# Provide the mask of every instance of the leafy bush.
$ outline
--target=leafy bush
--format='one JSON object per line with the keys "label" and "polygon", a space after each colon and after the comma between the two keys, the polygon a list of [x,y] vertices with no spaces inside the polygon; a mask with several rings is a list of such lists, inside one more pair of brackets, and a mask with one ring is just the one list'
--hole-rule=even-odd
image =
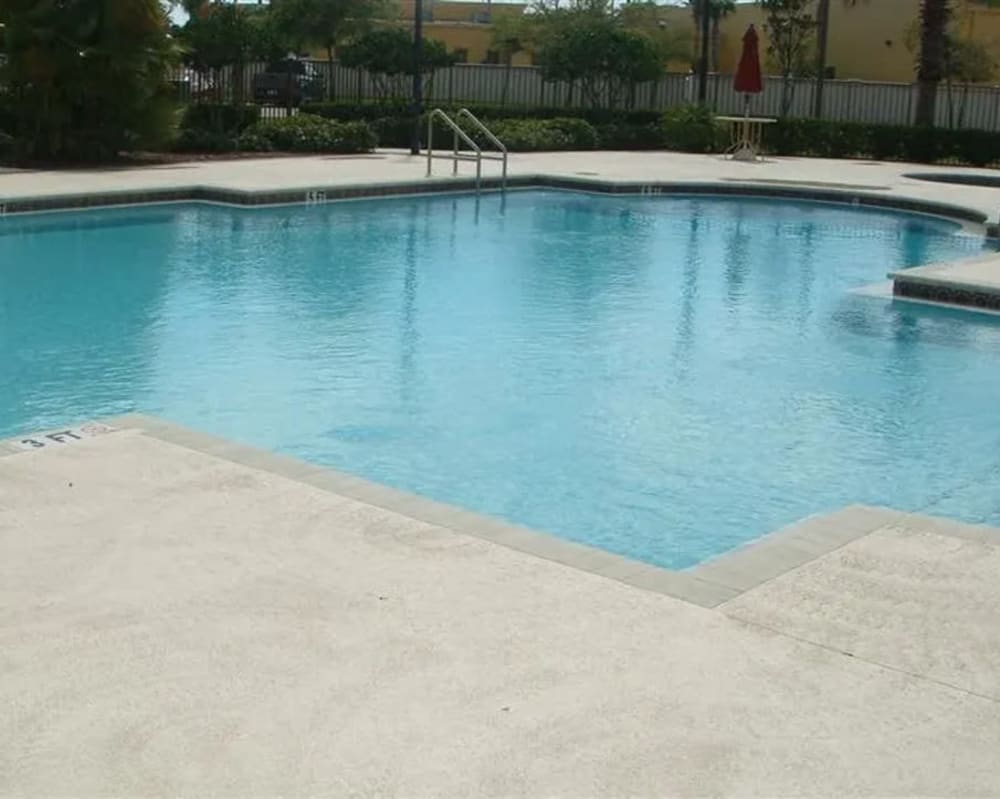
{"label": "leafy bush", "polygon": [[221,153],[230,152],[236,149],[236,141],[234,136],[219,132],[210,130],[192,128],[190,129],[182,129],[173,144],[173,151],[187,153]]}
{"label": "leafy bush", "polygon": [[954,157],[961,162],[980,167],[986,166],[1000,162],[1000,136],[994,132],[978,130],[966,130],[961,132],[951,140]]}
{"label": "leafy bush", "polygon": [[375,136],[367,124],[360,122],[338,122],[306,114],[301,114],[291,117],[262,121],[245,132],[240,138],[241,142],[258,150],[264,140],[269,143],[270,149],[287,152],[362,153],[372,151],[376,144]]}
{"label": "leafy bush", "polygon": [[13,137],[0,130],[0,158],[6,158],[13,154],[15,145]]}
{"label": "leafy bush", "polygon": [[587,150],[597,147],[597,133],[593,126],[581,119],[566,118],[545,119],[510,119],[493,121],[487,124],[510,151],[522,151]]}
{"label": "leafy bush", "polygon": [[243,104],[197,104],[188,106],[184,111],[180,125],[182,130],[198,130],[237,135],[256,124],[260,118],[260,109],[257,105]]}
{"label": "leafy bush", "polygon": [[[378,146],[383,147],[403,148],[409,146],[413,129],[413,117],[401,116],[390,116],[375,119],[369,124],[377,140]],[[426,135],[426,124],[422,123],[420,129],[421,146],[423,146]]]}
{"label": "leafy bush", "polygon": [[275,149],[271,141],[267,136],[262,134],[255,129],[250,129],[242,133],[237,139],[235,143],[236,149],[243,152],[270,152]]}
{"label": "leafy bush", "polygon": [[972,130],[956,130],[916,126],[874,124],[806,119],[785,119],[764,129],[764,147],[771,154],[837,158],[846,157],[904,161],[920,163],[950,162],[983,166],[1000,163],[1000,136],[988,131]]}
{"label": "leafy bush", "polygon": [[724,135],[712,112],[704,106],[696,105],[683,105],[670,110],[663,115],[662,124],[663,144],[667,149],[699,153],[714,153],[723,148]]}
{"label": "leafy bush", "polygon": [[599,148],[605,150],[648,150],[661,149],[665,148],[664,130],[662,125],[658,122],[644,123],[640,124],[619,122],[602,124],[596,126]]}
{"label": "leafy bush", "polygon": [[[414,121],[404,101],[385,103],[325,103],[305,105],[300,116],[244,126],[247,120],[256,121],[259,111],[253,106],[193,106],[185,112],[178,151],[225,152],[238,148],[245,151],[364,152],[375,146],[402,148],[409,147]],[[662,114],[646,111],[573,110],[544,108],[538,109],[470,104],[469,109],[495,131],[511,151],[580,150],[599,148],[610,150],[666,149],[705,153],[720,152],[727,143],[725,133],[708,110],[695,106],[681,106]],[[763,148],[771,154],[831,158],[866,158],[929,163],[946,162],[985,166],[1000,163],[1000,136],[988,131],[958,130],[807,119],[785,119],[764,128]],[[452,132],[441,122],[434,123],[435,146],[451,147]],[[426,116],[420,124],[421,147],[426,145]],[[489,145],[478,133],[472,137],[486,149]],[[4,127],[0,106],[0,130]]]}
{"label": "leafy bush", "polygon": [[[563,107],[543,107],[473,103],[456,103],[442,105],[446,112],[453,114],[461,107],[465,107],[480,119],[548,119],[572,117],[583,119],[595,126],[614,123],[639,125],[648,124],[659,124],[662,115],[658,111],[638,110],[570,109]],[[380,103],[333,102],[304,104],[301,109],[305,113],[341,120],[359,120],[372,121],[384,118],[413,116],[408,103],[400,100],[390,100]]]}

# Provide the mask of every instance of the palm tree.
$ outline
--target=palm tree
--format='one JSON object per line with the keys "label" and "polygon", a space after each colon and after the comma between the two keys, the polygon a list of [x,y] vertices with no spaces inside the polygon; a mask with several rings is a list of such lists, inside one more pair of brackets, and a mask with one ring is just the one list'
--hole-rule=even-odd
{"label": "palm tree", "polygon": [[918,93],[915,119],[916,125],[934,125],[938,84],[945,77],[948,34],[948,24],[952,13],[951,0],[922,0],[920,12],[920,51],[917,71]]}
{"label": "palm tree", "polygon": [[701,31],[705,29],[702,24],[702,9],[707,6],[711,30],[710,35],[712,59],[712,70],[717,71],[718,65],[720,30],[720,20],[735,11],[735,0],[685,0],[691,10],[694,20],[698,47],[695,49],[699,54],[706,45],[701,40]]}
{"label": "palm tree", "polygon": [[[817,8],[817,58],[816,83],[814,95],[814,105],[813,116],[820,119],[823,115],[824,91],[826,76],[828,43],[829,35],[829,24],[831,5],[831,0],[819,0]],[[856,6],[860,0],[842,0],[845,6],[850,7]]]}

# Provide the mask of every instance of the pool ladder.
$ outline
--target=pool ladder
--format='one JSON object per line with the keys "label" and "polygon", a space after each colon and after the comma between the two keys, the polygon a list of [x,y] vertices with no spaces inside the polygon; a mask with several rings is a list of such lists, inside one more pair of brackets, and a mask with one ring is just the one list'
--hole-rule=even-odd
{"label": "pool ladder", "polygon": [[[427,154],[427,177],[431,177],[433,158],[451,158],[453,164],[452,175],[457,177],[459,161],[471,161],[476,163],[476,192],[480,190],[482,174],[482,160],[493,160],[502,162],[502,178],[501,187],[506,190],[508,150],[500,139],[466,108],[461,108],[453,118],[439,108],[435,108],[428,117]],[[435,154],[433,148],[433,128],[435,119],[441,119],[453,134],[453,145],[451,153]],[[467,119],[492,145],[497,151],[484,151],[457,122],[462,119]],[[473,152],[459,151],[460,141]]]}

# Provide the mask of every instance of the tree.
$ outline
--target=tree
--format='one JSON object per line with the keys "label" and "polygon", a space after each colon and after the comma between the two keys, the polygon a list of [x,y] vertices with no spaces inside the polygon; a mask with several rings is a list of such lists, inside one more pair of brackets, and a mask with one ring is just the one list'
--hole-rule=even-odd
{"label": "tree", "polygon": [[[996,63],[989,49],[979,42],[962,39],[955,35],[949,35],[946,48],[945,65],[945,79],[949,128],[963,127],[970,84],[990,82],[996,74]],[[955,90],[955,83],[960,84],[961,88],[956,101]]]}
{"label": "tree", "polygon": [[571,87],[578,83],[584,96],[592,107],[601,106],[603,94],[608,107],[613,107],[627,94],[631,97],[637,84],[658,78],[662,72],[662,61],[659,47],[649,36],[626,27],[622,14],[603,2],[599,0],[566,9],[544,8],[537,12],[535,21],[536,57],[546,81],[567,81]]}
{"label": "tree", "polygon": [[330,99],[333,83],[334,51],[340,43],[351,37],[357,37],[368,29],[372,20],[384,10],[384,4],[378,0],[274,0],[272,6],[277,26],[300,50],[309,45],[315,45],[324,49],[327,57],[327,98]]}
{"label": "tree", "polygon": [[505,106],[509,89],[514,55],[525,49],[527,30],[523,17],[511,14],[505,14],[498,17],[493,23],[492,46],[500,53],[505,65],[504,81],[501,93],[500,104]]}
{"label": "tree", "polygon": [[[736,10],[735,0],[707,0],[710,26],[710,67],[713,72],[719,72],[719,58],[721,46],[721,20]],[[693,15],[696,32],[701,30],[701,21],[702,9],[706,4],[706,0],[687,0],[687,4]],[[702,45],[699,41],[699,52]]]}
{"label": "tree", "polygon": [[671,23],[672,16],[664,13],[664,7],[650,0],[644,2],[633,1],[618,6],[617,14],[622,26],[626,29],[645,36],[651,40],[658,50],[661,63],[665,65],[673,61],[691,61],[694,53],[694,46],[691,35],[684,27]]}
{"label": "tree", "polygon": [[768,38],[768,52],[777,65],[782,76],[783,84],[781,115],[786,116],[790,111],[793,98],[794,85],[792,81],[798,67],[802,64],[811,42],[816,23],[810,12],[812,0],[757,0],[765,15],[764,27]]}
{"label": "tree", "polygon": [[277,40],[267,10],[233,3],[203,5],[189,19],[180,32],[181,41],[186,49],[185,60],[199,71],[232,67],[232,97],[217,99],[241,103],[244,97],[246,66],[257,58],[272,58],[283,48]]}
{"label": "tree", "polygon": [[[997,65],[990,48],[980,42],[964,37],[958,21],[952,17],[946,27],[943,44],[941,72],[942,80],[945,84],[949,127],[962,127],[970,84],[991,82],[995,76]],[[915,55],[921,51],[923,31],[922,20],[918,19],[906,32],[906,48]],[[956,84],[961,87],[956,96]]]}
{"label": "tree", "polygon": [[[340,49],[340,61],[346,67],[368,70],[380,97],[407,96],[407,91],[402,82],[404,78],[413,76],[412,39],[406,30],[394,26],[370,30]],[[439,69],[449,67],[456,63],[456,55],[448,51],[445,45],[436,40],[426,39],[423,43],[422,72],[431,76]]]}
{"label": "tree", "polygon": [[948,26],[952,13],[950,0],[922,0],[920,12],[920,47],[917,71],[918,93],[915,120],[916,124],[931,126],[935,123],[938,85],[945,76],[948,32]]}
{"label": "tree", "polygon": [[0,23],[4,24],[6,59],[0,79],[13,99],[10,125],[15,147],[22,157],[39,159],[108,160],[123,150],[160,144],[171,132],[173,112],[172,91],[167,78],[179,50],[169,36],[165,10],[156,0],[0,0]]}

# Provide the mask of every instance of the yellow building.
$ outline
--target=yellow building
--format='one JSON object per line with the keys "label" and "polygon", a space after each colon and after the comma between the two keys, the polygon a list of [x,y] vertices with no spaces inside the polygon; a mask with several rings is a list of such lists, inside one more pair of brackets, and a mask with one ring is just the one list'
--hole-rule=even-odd
{"label": "yellow building", "polygon": [[[831,12],[828,63],[837,78],[875,81],[910,82],[914,79],[915,39],[920,0],[858,0],[853,7],[843,0],[831,0]],[[424,0],[424,31],[427,38],[439,40],[451,50],[458,51],[468,63],[497,63],[501,58],[494,48],[491,21],[502,15],[522,15],[527,3],[454,2],[447,0]],[[1000,65],[1000,8],[989,8],[980,0],[957,0],[956,26],[962,35],[987,47]],[[732,72],[738,60],[743,33],[752,22],[762,35],[762,51],[766,49],[763,11],[753,2],[741,2],[734,13],[722,20],[720,27],[718,67],[721,72]],[[693,41],[697,36],[691,12],[685,7],[663,5],[657,15],[661,24],[688,33]],[[412,24],[414,0],[401,0],[399,21]],[[514,65],[531,64],[530,52],[514,55]],[[687,70],[691,63],[680,60],[670,65],[671,69]]]}
{"label": "yellow building", "polygon": [[[451,51],[457,52],[463,60],[469,63],[499,63],[502,55],[494,49],[492,21],[503,16],[520,16],[527,7],[527,3],[507,3],[463,2],[423,0],[423,31],[426,38],[440,41]],[[414,10],[414,0],[403,0],[399,4],[400,20],[412,25]],[[519,66],[531,64],[530,53],[523,52],[514,55],[512,63]]]}

